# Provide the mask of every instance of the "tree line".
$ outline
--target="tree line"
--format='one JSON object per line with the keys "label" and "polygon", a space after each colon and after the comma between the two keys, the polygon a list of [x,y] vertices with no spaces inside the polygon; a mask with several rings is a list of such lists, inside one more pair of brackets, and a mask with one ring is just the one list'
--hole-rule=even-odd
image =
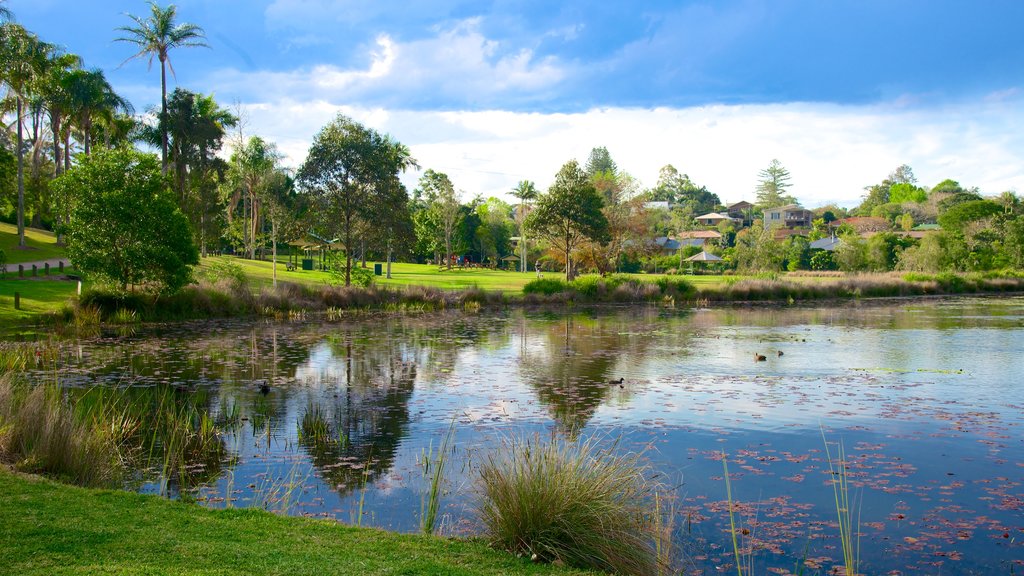
{"label": "tree line", "polygon": [[[154,258],[188,268],[210,252],[229,252],[248,258],[275,258],[280,244],[302,239],[340,249],[341,258],[332,264],[345,284],[365,282],[367,274],[353,274],[370,259],[391,262],[398,259],[450,267],[467,264],[565,271],[570,279],[581,271],[618,272],[682,270],[682,259],[703,248],[721,255],[726,266],[744,270],[816,269],[869,270],[975,270],[1024,265],[1024,221],[1018,218],[1021,203],[1012,192],[990,199],[949,179],[930,189],[918,186],[909,166],[900,166],[881,183],[866,187],[863,203],[852,211],[831,205],[816,210],[812,230],[781,240],[758,222],[746,228],[730,220],[717,226],[722,239],[708,246],[688,246],[668,257],[656,239],[701,227],[695,217],[725,208],[718,196],[669,164],[660,171],[656,184],[647,190],[617,165],[606,147],[594,147],[585,162],[566,161],[545,192],[526,179],[509,191],[516,204],[461,191],[446,173],[424,169],[411,193],[401,181],[401,174],[421,168],[405,144],[341,114],[319,130],[300,168],[287,170],[274,143],[248,132],[243,112],[223,107],[211,96],[179,88],[166,92],[172,54],[183,48],[209,48],[201,26],[178,22],[176,8],[150,2],[147,16],[130,16],[115,39],[131,47],[125,62],[142,59],[160,64],[161,105],[140,114],[110,86],[101,70],[86,68],[81,58],[26,31],[0,1],[0,83],[4,116],[13,120],[0,134],[0,218],[17,223],[22,245],[25,225],[55,229],[81,261],[94,261],[77,250],[90,245],[83,234],[118,245],[106,255],[111,263],[102,273],[124,287],[151,282],[180,286],[188,277],[166,271],[145,275]],[[779,160],[773,160],[759,175],[754,191],[758,201],[743,219],[756,220],[765,210],[797,201],[789,192],[791,175]],[[153,223],[182,222],[184,236],[144,229],[133,211],[146,204],[168,212],[151,214]],[[832,225],[847,216],[869,217],[887,224],[868,238],[853,227]],[[810,242],[836,233],[843,240],[834,252],[810,250]],[[921,224],[937,224],[942,230],[919,238],[905,234]],[[137,147],[159,150],[158,162],[149,162]],[[175,247],[158,250],[161,240],[175,238]],[[667,203],[667,209],[651,209],[650,202]],[[137,177],[116,179],[119,169]],[[103,211],[88,204],[106,202]]]}

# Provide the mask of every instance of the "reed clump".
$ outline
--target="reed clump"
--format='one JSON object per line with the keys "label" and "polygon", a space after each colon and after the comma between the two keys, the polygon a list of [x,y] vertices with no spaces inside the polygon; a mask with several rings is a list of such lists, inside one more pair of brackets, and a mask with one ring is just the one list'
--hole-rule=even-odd
{"label": "reed clump", "polygon": [[10,374],[0,377],[0,460],[22,471],[44,474],[84,486],[112,486],[123,477],[128,454],[124,439],[139,428],[139,421],[121,417],[113,412],[89,413],[79,411],[65,399],[59,387],[27,384]]}
{"label": "reed clump", "polygon": [[571,566],[625,574],[656,574],[660,571],[658,550],[655,496],[660,487],[648,479],[647,469],[636,454],[618,454],[615,446],[600,449],[594,440],[575,442],[554,439],[546,442],[534,440],[509,440],[499,454],[492,454],[481,467],[482,499],[479,512],[487,537],[493,546],[539,561],[559,561]]}

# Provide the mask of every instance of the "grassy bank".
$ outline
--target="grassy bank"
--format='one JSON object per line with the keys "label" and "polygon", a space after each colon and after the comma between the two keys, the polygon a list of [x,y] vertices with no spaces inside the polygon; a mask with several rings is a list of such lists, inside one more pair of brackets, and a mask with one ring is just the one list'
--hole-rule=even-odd
{"label": "grassy bank", "polygon": [[284,517],[256,510],[210,510],[193,505],[125,492],[82,489],[0,470],[0,543],[0,567],[14,574],[427,574],[463,575],[514,574],[584,574],[578,571],[537,564],[489,549],[483,542],[397,534],[371,529],[346,527],[333,522]]}
{"label": "grassy bank", "polygon": [[64,257],[64,250],[56,245],[56,237],[52,232],[31,228],[26,228],[26,248],[18,247],[17,227],[12,224],[0,222],[0,249],[5,252],[9,270],[13,267],[16,272],[18,263]]}
{"label": "grassy bank", "polygon": [[[37,278],[27,279],[12,279],[9,274],[7,279],[0,279],[0,325],[28,321],[40,315],[58,310],[76,293],[77,283],[59,280]],[[17,291],[20,295],[20,309],[16,310],[14,306],[14,295]]]}

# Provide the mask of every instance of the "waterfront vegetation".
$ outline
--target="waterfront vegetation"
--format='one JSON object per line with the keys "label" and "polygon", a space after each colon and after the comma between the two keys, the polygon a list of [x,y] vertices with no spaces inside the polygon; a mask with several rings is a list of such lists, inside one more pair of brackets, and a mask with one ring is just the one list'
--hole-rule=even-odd
{"label": "waterfront vegetation", "polygon": [[6,570],[19,574],[170,573],[333,574],[357,570],[361,574],[540,575],[544,574],[581,575],[587,572],[535,563],[490,548],[482,541],[398,534],[370,528],[349,527],[336,522],[282,516],[255,509],[212,510],[187,503],[121,491],[83,489],[0,469],[0,541],[21,544],[0,546],[0,561]]}

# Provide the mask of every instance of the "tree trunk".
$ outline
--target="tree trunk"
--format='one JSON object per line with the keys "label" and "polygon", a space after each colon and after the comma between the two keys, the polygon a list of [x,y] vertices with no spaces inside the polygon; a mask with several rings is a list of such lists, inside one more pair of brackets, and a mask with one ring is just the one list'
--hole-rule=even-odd
{"label": "tree trunk", "polygon": [[392,250],[389,244],[387,252],[386,276],[387,280],[392,278],[391,273]]}
{"label": "tree trunk", "polygon": [[26,247],[25,234],[24,211],[24,164],[22,122],[23,101],[20,95],[16,95],[17,131],[17,137],[16,141],[17,145],[17,214],[18,240],[18,247]]}
{"label": "tree trunk", "polygon": [[276,219],[271,218],[272,232],[271,231],[272,239],[272,249],[273,257],[272,255],[273,275],[273,287],[276,291],[277,285],[277,255],[276,240],[277,236],[276,227]]}
{"label": "tree trunk", "polygon": [[166,93],[166,56],[161,54],[159,59],[161,64],[161,89],[162,93],[161,110],[161,116],[159,122],[161,131],[162,147],[162,174],[166,177],[168,166],[167,160],[168,158],[168,137],[166,123],[167,104]]}
{"label": "tree trunk", "polygon": [[345,217],[345,250],[346,258],[345,281],[345,286],[348,287],[351,283],[351,274],[350,276],[352,260],[350,247],[351,245],[351,237],[350,230],[351,216],[347,211]]}
{"label": "tree trunk", "polygon": [[[61,147],[60,138],[60,114],[51,111],[51,127],[53,142],[54,166],[54,178],[60,177],[62,171]],[[59,224],[64,222],[62,211],[59,208],[54,211],[54,217]],[[63,234],[58,232],[56,239],[56,245],[62,247],[65,245]]]}

